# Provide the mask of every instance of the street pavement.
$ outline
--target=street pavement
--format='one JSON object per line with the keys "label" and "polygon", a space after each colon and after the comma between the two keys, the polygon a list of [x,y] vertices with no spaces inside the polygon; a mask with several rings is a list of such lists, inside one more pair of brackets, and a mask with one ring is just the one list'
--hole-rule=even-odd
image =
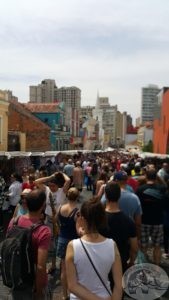
{"label": "street pavement", "polygon": [[[60,283],[59,276],[56,275],[55,277],[50,277],[49,280],[53,288],[53,300],[62,300],[62,294],[61,287]],[[9,292],[7,288],[3,286],[2,279],[0,275],[0,300],[7,300]],[[86,188],[84,188],[82,192],[80,197],[79,206],[86,200],[91,198],[92,194],[91,192],[86,190]],[[169,259],[162,259],[161,267],[165,270],[169,277]],[[169,290],[168,290],[163,297],[157,298],[155,299],[168,300],[169,300]],[[149,251],[149,257],[151,263],[152,253],[151,249],[150,248]],[[124,296],[124,300],[133,299],[127,296]],[[150,298],[147,298],[145,294],[144,300],[150,300]],[[0,236],[1,241],[2,240],[2,236]],[[19,298],[18,300],[20,300]],[[138,300],[140,300],[139,298]]]}

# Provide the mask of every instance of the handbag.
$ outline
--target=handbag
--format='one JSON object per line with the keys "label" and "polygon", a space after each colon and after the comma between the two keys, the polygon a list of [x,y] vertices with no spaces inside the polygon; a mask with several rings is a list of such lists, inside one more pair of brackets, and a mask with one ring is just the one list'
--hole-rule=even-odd
{"label": "handbag", "polygon": [[85,252],[92,266],[100,280],[105,288],[109,294],[111,297],[112,295],[110,291],[107,287],[105,283],[101,277],[94,264],[88,252],[81,239],[80,240],[80,241]]}

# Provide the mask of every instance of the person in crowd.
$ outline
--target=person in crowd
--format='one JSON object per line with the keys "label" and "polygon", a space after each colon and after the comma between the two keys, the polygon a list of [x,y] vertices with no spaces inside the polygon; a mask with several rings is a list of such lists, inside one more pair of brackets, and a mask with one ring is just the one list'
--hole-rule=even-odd
{"label": "person in crowd", "polygon": [[84,180],[84,173],[82,168],[81,165],[80,161],[77,161],[75,165],[76,165],[73,170],[73,186],[77,188],[79,192],[82,192]]}
{"label": "person in crowd", "polygon": [[0,232],[4,231],[3,230],[4,225],[3,220],[4,215],[3,212],[3,206],[5,199],[5,193],[6,183],[1,170],[0,171]]}
{"label": "person in crowd", "polygon": [[85,158],[82,163],[82,167],[84,171],[85,171],[88,165],[88,160]]}
{"label": "person in crowd", "polygon": [[68,161],[66,165],[64,167],[63,172],[70,178],[71,182],[72,185],[73,179],[73,171],[75,166],[74,165],[72,159],[68,159]]}
{"label": "person in crowd", "polygon": [[155,169],[151,169],[146,172],[147,179],[147,183],[139,187],[138,188],[136,193],[140,199],[143,212],[142,216],[141,235],[141,247],[146,256],[149,244],[149,238],[151,237],[153,249],[153,262],[159,266],[161,259],[161,246],[163,242],[163,221],[164,201],[165,185],[161,185],[157,184],[157,173]]}
{"label": "person in crowd", "polygon": [[21,194],[20,200],[15,209],[13,216],[13,218],[18,217],[22,215],[24,215],[28,213],[28,210],[26,202],[26,196],[30,191],[31,193],[31,189],[24,189]]}
{"label": "person in crowd", "polygon": [[37,179],[40,178],[47,177],[48,175],[48,173],[45,167],[43,167],[39,169],[39,175]]}
{"label": "person in crowd", "polygon": [[136,192],[137,189],[139,184],[138,180],[132,177],[131,170],[130,166],[129,168],[128,166],[127,169],[126,167],[124,171],[127,173],[128,179],[127,177],[127,181],[126,183],[130,186],[131,186],[134,192]]}
{"label": "person in crowd", "polygon": [[87,189],[87,190],[92,191],[92,178],[91,174],[92,168],[92,163],[90,162],[88,162],[88,164],[85,170],[86,183]]}
{"label": "person in crowd", "polygon": [[22,190],[27,189],[31,189],[32,191],[35,187],[35,182],[34,184],[35,178],[35,176],[33,175],[29,175],[28,178],[27,182],[23,182],[22,185]]}
{"label": "person in crowd", "polygon": [[[113,180],[117,183],[119,184],[121,191],[121,195],[119,199],[119,207],[122,212],[133,220],[136,226],[138,240],[140,241],[141,229],[141,223],[142,209],[140,201],[137,195],[132,192],[128,191],[126,188],[127,176],[126,172],[122,171],[118,171],[114,173],[114,176]],[[106,204],[106,198],[105,194],[104,194],[101,199],[102,204]]]}
{"label": "person in crowd", "polygon": [[[77,226],[83,228],[83,236],[68,243],[66,255],[66,267],[68,286],[70,293],[70,300],[76,299],[91,300],[111,299],[120,300],[122,297],[122,271],[120,255],[114,240],[103,237],[99,232],[102,226],[105,226],[106,215],[105,214],[104,208],[100,202],[99,203],[96,197],[83,203],[80,210],[80,214],[77,220]],[[111,291],[108,275],[111,270],[114,282],[114,289]],[[89,255],[97,271],[102,279],[99,278],[88,256]]]}
{"label": "person in crowd", "polygon": [[126,189],[127,181],[128,178],[125,172],[118,171],[120,172],[116,172],[114,176],[114,181],[116,181],[120,186],[121,191],[121,195],[119,201],[119,208],[129,217],[133,220],[136,226],[136,228],[138,240],[140,240],[141,226],[142,213],[142,209],[140,201],[137,195],[130,191]]}
{"label": "person in crowd", "polygon": [[25,166],[22,171],[22,182],[24,183],[28,181],[29,173],[28,175],[28,170]]}
{"label": "person in crowd", "polygon": [[96,196],[99,198],[101,198],[104,193],[104,188],[105,186],[108,181],[108,177],[106,173],[102,171],[100,174],[100,175],[96,183]]}
{"label": "person in crowd", "polygon": [[159,170],[157,174],[160,179],[161,179],[164,184],[168,178],[169,180],[169,164],[165,162],[162,164],[162,166]]}
{"label": "person in crowd", "polygon": [[9,210],[11,213],[11,219],[12,217],[14,212],[17,205],[20,200],[20,196],[22,191],[22,179],[20,175],[16,173],[12,173],[10,177],[11,181],[11,183],[8,190],[7,194],[9,201]]}
{"label": "person in crowd", "polygon": [[164,253],[162,255],[163,258],[168,259],[169,259],[169,180],[167,180],[166,183],[167,189],[164,197],[165,203],[164,212],[163,225],[164,227],[163,226],[164,232]]}
{"label": "person in crowd", "polygon": [[106,208],[105,208],[107,220],[107,227],[101,232],[105,237],[112,238],[116,243],[120,253],[122,262],[123,272],[125,272],[128,267],[134,265],[134,264],[138,250],[138,244],[136,232],[136,227],[132,219],[127,216],[120,210],[118,202],[119,202],[121,191],[120,187],[118,183],[112,181],[107,184],[105,188],[105,195],[107,200],[106,203]]}
{"label": "person in crowd", "polygon": [[61,279],[63,294],[63,300],[69,299],[68,298],[68,293],[67,282],[65,264],[65,260],[66,250],[68,242],[78,237],[76,229],[76,214],[79,209],[78,206],[77,202],[79,195],[79,191],[74,187],[72,187],[68,190],[67,195],[67,203],[62,205],[59,208],[58,217],[59,229],[60,227],[58,239],[57,249],[56,253],[57,257],[61,259]]}
{"label": "person in crowd", "polygon": [[[50,230],[48,226],[42,224],[35,229],[32,234],[32,244],[36,269],[36,273],[34,285],[34,290],[32,290],[32,286],[27,288],[23,290],[12,290],[11,292],[12,296],[12,300],[26,299],[47,300],[51,300],[50,294],[48,288],[48,283],[46,270],[46,266],[48,254],[48,251],[50,243],[51,234]],[[44,210],[46,201],[46,197],[45,192],[39,189],[37,189],[32,191],[26,195],[26,203],[28,210],[27,214],[20,217],[18,221],[18,225],[22,227],[29,227],[36,223],[40,222],[41,218],[42,211]],[[13,225],[13,218],[9,223],[8,231]]]}
{"label": "person in crowd", "polygon": [[132,175],[133,178],[137,180],[138,180],[141,175],[141,167],[139,163],[136,163],[134,167],[134,171]]}
{"label": "person in crowd", "polygon": [[98,165],[95,161],[92,163],[91,175],[92,185],[92,189],[93,197],[96,193],[96,183],[99,176],[99,172]]}
{"label": "person in crowd", "polygon": [[[41,189],[46,191],[46,210],[45,208],[46,219],[45,221],[47,225],[51,228],[52,232],[51,241],[51,245],[50,250],[52,258],[51,266],[50,266],[48,271],[50,274],[54,274],[56,270],[56,256],[57,238],[54,233],[53,229],[54,225],[56,222],[58,209],[60,205],[65,203],[66,197],[67,192],[70,186],[70,178],[65,174],[61,172],[55,172],[52,176],[41,177],[35,180],[35,183],[37,187]],[[52,201],[53,206],[53,210],[51,206],[51,202]]]}

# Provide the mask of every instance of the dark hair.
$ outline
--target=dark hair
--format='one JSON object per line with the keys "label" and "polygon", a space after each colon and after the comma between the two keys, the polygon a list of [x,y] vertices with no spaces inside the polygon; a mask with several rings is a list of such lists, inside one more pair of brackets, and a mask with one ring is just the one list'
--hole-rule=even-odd
{"label": "dark hair", "polygon": [[157,178],[157,171],[153,169],[149,170],[146,171],[146,176],[148,180],[156,180]]}
{"label": "dark hair", "polygon": [[99,202],[97,197],[93,197],[93,198],[88,200],[83,203],[80,210],[81,216],[83,216],[87,223],[88,227],[88,229],[97,230],[97,231],[106,225],[106,216],[104,207],[100,201]]}
{"label": "dark hair", "polygon": [[46,196],[45,192],[39,189],[34,189],[36,190],[33,190],[29,193],[27,194],[25,198],[26,198],[26,203],[29,211],[31,212],[35,212],[37,211],[42,207],[46,200]]}
{"label": "dark hair", "polygon": [[125,168],[124,169],[128,176],[131,176],[132,175],[132,171],[131,167],[128,166]]}
{"label": "dark hair", "polygon": [[100,174],[99,179],[100,180],[102,180],[106,182],[108,179],[108,177],[106,173],[102,171]]}
{"label": "dark hair", "polygon": [[50,183],[52,183],[56,185],[60,188],[62,188],[64,186],[65,180],[64,176],[61,172],[57,172],[59,173],[55,174],[55,177],[50,180]]}
{"label": "dark hair", "polygon": [[34,181],[35,180],[35,176],[32,174],[30,175],[29,176],[29,181]]}
{"label": "dark hair", "polygon": [[12,177],[14,178],[21,183],[23,182],[22,177],[22,176],[17,173],[12,173],[11,176]]}
{"label": "dark hair", "polygon": [[138,165],[137,164],[134,168],[135,173],[140,173],[141,169],[142,168]]}
{"label": "dark hair", "polygon": [[93,163],[91,173],[91,175],[97,175],[98,171],[98,167],[97,163]]}
{"label": "dark hair", "polygon": [[48,175],[48,173],[46,169],[41,169],[40,168],[39,173],[41,173],[42,177],[47,177]]}
{"label": "dark hair", "polygon": [[121,195],[121,190],[119,184],[115,182],[110,182],[106,185],[105,189],[105,193],[106,197],[108,200],[109,201],[113,202],[117,202],[119,199]]}

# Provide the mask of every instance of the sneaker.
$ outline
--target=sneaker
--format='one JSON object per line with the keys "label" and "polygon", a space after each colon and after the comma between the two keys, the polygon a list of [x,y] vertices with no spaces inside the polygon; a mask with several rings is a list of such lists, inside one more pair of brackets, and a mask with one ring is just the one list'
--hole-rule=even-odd
{"label": "sneaker", "polygon": [[164,259],[169,259],[169,254],[167,253],[163,253],[162,256]]}

